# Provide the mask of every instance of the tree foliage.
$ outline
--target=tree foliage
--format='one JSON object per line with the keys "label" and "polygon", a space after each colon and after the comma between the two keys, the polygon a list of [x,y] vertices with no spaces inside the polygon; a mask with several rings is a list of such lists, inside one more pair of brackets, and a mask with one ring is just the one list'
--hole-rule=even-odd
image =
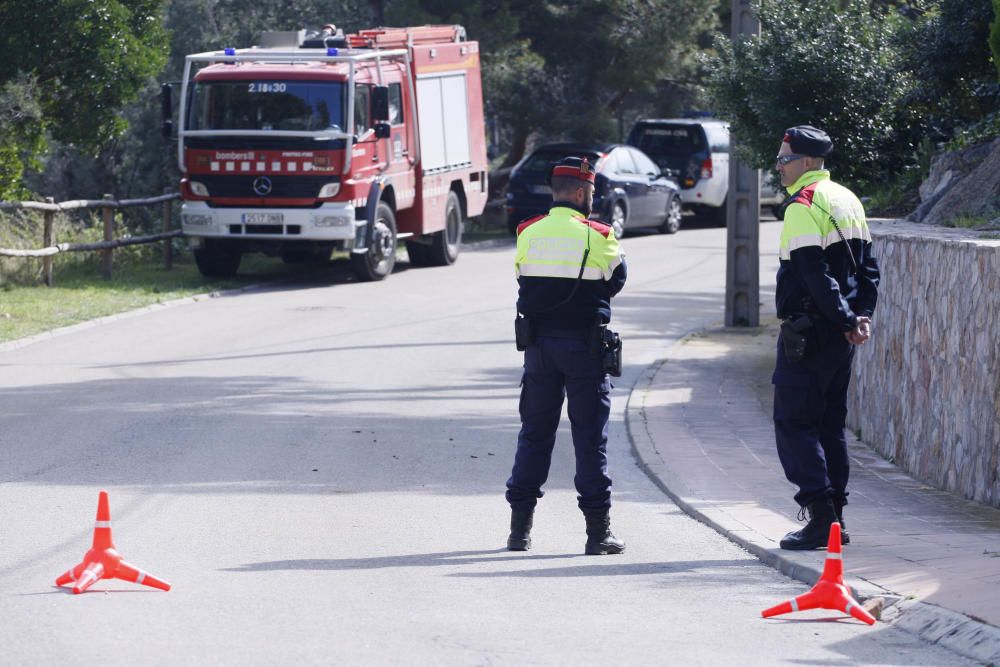
{"label": "tree foliage", "polygon": [[520,157],[527,134],[534,132],[551,137],[606,141],[620,139],[620,119],[633,117],[653,106],[660,113],[667,113],[671,100],[657,96],[666,81],[687,80],[695,70],[699,38],[715,27],[715,0],[551,0],[543,3],[532,0],[394,0],[385,3],[386,18],[392,23],[459,22],[467,27],[470,38],[481,41],[487,109],[504,125],[510,139],[509,163]]}
{"label": "tree foliage", "polygon": [[740,156],[758,167],[770,166],[782,128],[807,122],[827,129],[837,146],[831,162],[839,176],[858,185],[880,183],[912,167],[931,143],[945,141],[978,127],[973,134],[981,139],[996,134],[998,95],[987,39],[988,27],[994,18],[990,0],[828,0],[823,2],[759,0],[757,7],[762,27],[760,36],[732,45],[718,38],[719,56],[711,61],[710,94],[720,114],[730,120]]}
{"label": "tree foliage", "polygon": [[0,25],[6,26],[0,35],[0,82],[5,100],[0,106],[0,197],[20,194],[23,168],[34,163],[43,150],[48,136],[58,141],[80,147],[84,152],[95,153],[126,129],[119,110],[134,99],[149,77],[157,73],[165,62],[168,46],[161,14],[163,0],[9,0],[0,4]]}
{"label": "tree foliage", "polygon": [[989,39],[989,43],[992,54],[993,63],[996,69],[998,82],[1000,79],[1000,0],[993,0],[993,8],[994,16],[990,31]]}
{"label": "tree foliage", "polygon": [[719,37],[716,44],[719,55],[713,62],[708,88],[718,114],[732,122],[731,131],[740,158],[759,168],[771,167],[785,127],[808,123],[826,129],[837,145],[831,164],[844,179],[867,182],[882,177],[894,167],[885,161],[880,149],[894,140],[894,106],[906,90],[894,67],[895,54],[890,45],[890,23],[874,20],[866,3],[850,1],[842,11],[825,2],[784,2],[761,0],[757,7],[762,34],[733,44]]}
{"label": "tree foliage", "polygon": [[0,85],[0,200],[25,196],[27,192],[23,186],[23,174],[26,166],[37,166],[36,156],[44,149],[44,138],[42,130],[42,112],[38,103],[37,84],[34,78],[19,72],[14,78]]}
{"label": "tree foliage", "polygon": [[901,102],[923,121],[922,131],[936,140],[948,140],[957,129],[978,121],[1000,105],[1000,95],[996,85],[996,71],[990,60],[989,32],[994,19],[993,0],[938,0],[929,3],[919,20],[900,23],[895,37],[900,53],[899,70],[911,77],[912,86]]}

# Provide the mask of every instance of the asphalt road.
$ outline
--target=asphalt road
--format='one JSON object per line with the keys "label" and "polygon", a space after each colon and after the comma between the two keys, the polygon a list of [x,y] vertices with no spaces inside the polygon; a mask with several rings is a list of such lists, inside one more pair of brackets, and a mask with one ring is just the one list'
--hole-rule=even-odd
{"label": "asphalt road", "polygon": [[[630,389],[650,363],[686,332],[721,320],[725,270],[725,230],[704,228],[625,239],[631,278],[615,305],[615,324],[625,337],[626,373],[615,382],[610,447],[614,531],[629,544],[625,555],[583,557],[584,524],[576,505],[569,428],[561,430],[546,495],[537,512],[531,552],[504,551],[509,513],[502,495],[515,448],[520,359],[511,342],[514,290],[512,246],[466,250],[453,268],[400,269],[383,283],[355,284],[345,265],[334,265],[313,281],[282,285],[123,318],[0,353],[0,658],[3,664],[157,665],[354,664],[906,665],[968,664],[954,655],[881,624],[870,628],[832,611],[761,620],[760,610],[804,592],[803,584],[785,578],[679,510],[635,467],[622,417]],[[52,583],[88,549],[99,489],[109,490],[116,546],[127,560],[174,585],[167,593],[111,579],[76,597]],[[778,225],[762,226],[764,300],[773,281]]]}

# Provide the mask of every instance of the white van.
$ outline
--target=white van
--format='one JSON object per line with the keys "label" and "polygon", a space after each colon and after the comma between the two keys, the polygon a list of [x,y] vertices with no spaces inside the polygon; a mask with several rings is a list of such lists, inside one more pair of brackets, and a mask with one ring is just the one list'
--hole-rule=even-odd
{"label": "white van", "polygon": [[[729,172],[729,152],[730,148],[728,123],[719,120],[703,118],[678,118],[674,119],[641,119],[634,124],[626,142],[637,147],[655,161],[668,177],[679,183],[681,200],[686,208],[725,225]],[[783,201],[784,195],[761,178],[760,206],[776,207]]]}

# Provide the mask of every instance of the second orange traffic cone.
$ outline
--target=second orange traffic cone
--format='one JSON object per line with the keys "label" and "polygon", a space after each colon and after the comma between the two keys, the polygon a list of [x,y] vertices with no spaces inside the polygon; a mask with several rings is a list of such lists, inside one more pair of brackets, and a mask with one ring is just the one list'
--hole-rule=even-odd
{"label": "second orange traffic cone", "polygon": [[112,539],[108,492],[101,490],[99,496],[98,510],[91,549],[85,555],[83,561],[72,568],[58,578],[55,582],[57,586],[63,586],[72,582],[74,594],[82,593],[99,580],[115,578],[133,582],[167,591],[171,590],[169,584],[125,562],[115,549]]}
{"label": "second orange traffic cone", "polygon": [[842,611],[870,625],[875,624],[875,619],[854,600],[844,582],[841,537],[841,525],[835,520],[831,525],[827,548],[827,556],[820,579],[809,592],[763,611],[762,616],[766,618],[797,611],[820,608]]}

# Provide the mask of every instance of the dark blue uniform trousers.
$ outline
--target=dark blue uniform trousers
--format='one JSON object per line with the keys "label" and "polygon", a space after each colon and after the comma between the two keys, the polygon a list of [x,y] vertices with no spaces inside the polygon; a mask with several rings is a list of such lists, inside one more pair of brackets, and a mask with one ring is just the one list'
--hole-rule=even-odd
{"label": "dark blue uniform trousers", "polygon": [[801,507],[827,496],[839,504],[846,504],[849,462],[844,431],[847,411],[847,394],[854,348],[839,331],[823,329],[820,344],[808,341],[811,348],[800,362],[792,363],[786,359],[779,336],[776,366],[772,380],[774,387],[774,422],[778,455],[788,480],[800,488],[794,499]]}
{"label": "dark blue uniform trousers", "polygon": [[576,461],[575,487],[578,493],[578,505],[585,514],[602,514],[610,508],[611,480],[607,473],[607,432],[610,409],[610,383],[599,357],[590,353],[587,340],[538,336],[536,342],[526,348],[519,409],[522,423],[512,472],[507,484],[506,498],[514,511],[532,510],[543,493],[541,489],[547,479],[564,397],[568,398],[568,408]]}

